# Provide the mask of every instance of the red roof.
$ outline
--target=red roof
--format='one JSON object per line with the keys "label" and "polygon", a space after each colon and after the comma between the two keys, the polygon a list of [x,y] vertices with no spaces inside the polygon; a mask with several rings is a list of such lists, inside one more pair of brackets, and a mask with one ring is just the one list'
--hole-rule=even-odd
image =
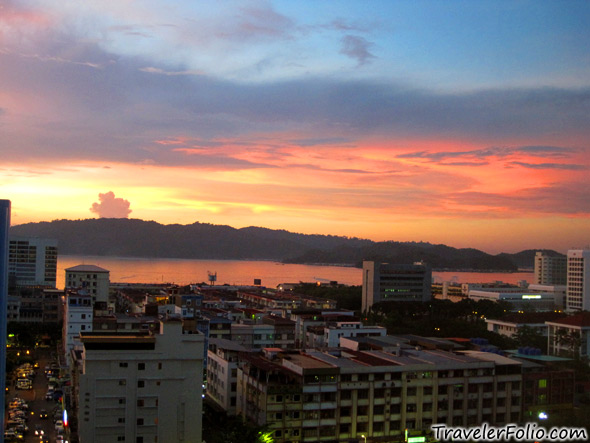
{"label": "red roof", "polygon": [[577,314],[572,315],[568,317],[551,321],[551,323],[567,325],[581,327],[590,327],[590,312],[583,311]]}

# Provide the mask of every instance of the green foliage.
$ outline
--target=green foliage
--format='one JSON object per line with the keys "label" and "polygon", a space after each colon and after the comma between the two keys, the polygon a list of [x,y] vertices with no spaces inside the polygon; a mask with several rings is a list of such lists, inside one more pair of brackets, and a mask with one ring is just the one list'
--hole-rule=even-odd
{"label": "green foliage", "polygon": [[62,326],[61,323],[57,324],[41,324],[33,323],[29,324],[14,322],[9,322],[7,328],[7,333],[15,335],[14,345],[25,348],[33,348],[40,339],[44,336],[49,336],[52,344],[56,344],[61,337]]}
{"label": "green foliage", "polygon": [[531,347],[540,348],[544,354],[547,350],[547,338],[542,335],[537,329],[525,325],[520,327],[519,327],[517,331],[513,337],[518,347]]}
{"label": "green foliage", "polygon": [[265,443],[274,441],[268,439],[268,434],[264,428],[245,422],[238,416],[229,416],[224,412],[218,411],[209,406],[208,404],[204,403],[203,408],[203,436],[207,443]]}
{"label": "green foliage", "polygon": [[316,297],[330,299],[337,301],[338,305],[338,308],[356,311],[360,311],[362,304],[362,286],[347,286],[343,285],[333,286],[319,286],[315,284],[303,283],[297,286],[295,292],[299,294]]}
{"label": "green foliage", "polygon": [[484,318],[503,315],[505,306],[485,300],[477,301],[466,299],[456,303],[446,300],[433,299],[430,303],[412,302],[382,302],[374,305],[371,311],[364,315],[363,322],[367,324],[380,325],[386,327],[390,335],[411,334],[426,336],[472,338],[478,337],[485,338],[493,345],[503,348],[514,347],[514,342],[510,339],[487,330]]}

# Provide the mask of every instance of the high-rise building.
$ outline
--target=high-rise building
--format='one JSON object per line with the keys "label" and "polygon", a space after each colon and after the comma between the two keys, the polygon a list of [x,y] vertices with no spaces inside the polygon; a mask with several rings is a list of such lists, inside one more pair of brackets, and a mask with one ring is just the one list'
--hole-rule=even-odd
{"label": "high-rise building", "polygon": [[75,289],[79,291],[84,291],[92,297],[92,302],[103,302],[108,304],[109,289],[110,281],[109,276],[110,272],[107,270],[95,265],[89,265],[84,264],[71,267],[66,269],[65,282],[66,289]]}
{"label": "high-rise building", "polygon": [[161,322],[159,333],[147,332],[143,333],[113,334],[97,332],[81,333],[83,351],[73,351],[74,367],[72,382],[74,407],[77,417],[79,441],[83,443],[124,442],[191,442],[200,443],[202,439],[202,398],[204,338],[201,334],[183,333],[181,319],[168,319]]}
{"label": "high-rise building", "polygon": [[562,255],[556,256],[551,256],[544,252],[539,251],[535,253],[534,266],[534,284],[547,285],[565,285],[567,278],[567,257]]}
{"label": "high-rise building", "polygon": [[38,285],[56,287],[57,260],[58,254],[56,239],[50,239],[27,237],[10,236],[9,253],[9,276],[12,283],[18,286],[33,286]]}
{"label": "high-rise building", "polygon": [[567,311],[585,310],[584,311],[590,310],[590,250],[577,249],[575,250],[569,250],[567,254],[567,281],[566,304]]}
{"label": "high-rise building", "polygon": [[[8,200],[0,200],[0,342],[3,346],[0,346],[0,386],[5,386],[6,382],[6,354],[7,326],[8,281],[9,233],[11,209],[11,202]],[[4,408],[5,402],[0,402],[0,421],[1,429],[4,429],[4,422],[5,414]]]}
{"label": "high-rise building", "polygon": [[431,286],[432,274],[430,266],[423,263],[405,264],[394,264],[382,263],[371,261],[363,261],[363,267],[362,310],[366,311],[372,307],[376,303],[384,301],[412,301],[425,302],[431,300]]}

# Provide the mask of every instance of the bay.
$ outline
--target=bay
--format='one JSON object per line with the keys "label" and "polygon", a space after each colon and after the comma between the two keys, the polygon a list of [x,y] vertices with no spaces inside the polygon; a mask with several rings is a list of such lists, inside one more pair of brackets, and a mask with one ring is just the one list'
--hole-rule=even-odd
{"label": "bay", "polygon": [[[280,283],[317,282],[324,283],[332,281],[348,285],[362,285],[362,270],[354,267],[294,264],[286,264],[270,261],[219,260],[168,259],[134,258],[97,256],[71,256],[63,255],[58,257],[57,288],[64,289],[65,269],[82,264],[95,265],[110,271],[110,281],[118,283],[170,283],[182,285],[193,283],[208,282],[208,272],[217,274],[217,284],[244,285],[253,285],[255,279],[260,279],[263,286],[274,288]],[[501,281],[508,283],[517,283],[522,280],[531,282],[534,274],[525,272],[507,273],[456,272],[448,271],[446,272],[433,272],[433,282],[451,281],[461,283],[483,283]]]}

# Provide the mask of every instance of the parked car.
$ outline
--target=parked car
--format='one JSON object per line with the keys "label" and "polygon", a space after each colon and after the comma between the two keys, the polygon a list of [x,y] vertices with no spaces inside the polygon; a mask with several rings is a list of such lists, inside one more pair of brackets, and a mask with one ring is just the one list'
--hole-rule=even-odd
{"label": "parked car", "polygon": [[39,418],[42,419],[47,419],[48,417],[48,415],[47,410],[43,409],[41,409],[39,414]]}

